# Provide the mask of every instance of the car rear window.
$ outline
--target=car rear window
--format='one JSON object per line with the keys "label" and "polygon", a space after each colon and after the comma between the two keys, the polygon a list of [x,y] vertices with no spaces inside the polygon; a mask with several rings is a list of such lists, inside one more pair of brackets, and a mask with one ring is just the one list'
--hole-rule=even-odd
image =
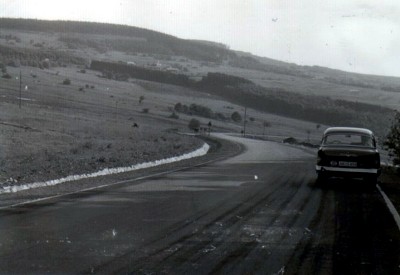
{"label": "car rear window", "polygon": [[351,146],[370,147],[374,148],[374,142],[372,137],[367,135],[364,135],[356,133],[333,133],[325,136],[323,143],[325,145],[338,145]]}

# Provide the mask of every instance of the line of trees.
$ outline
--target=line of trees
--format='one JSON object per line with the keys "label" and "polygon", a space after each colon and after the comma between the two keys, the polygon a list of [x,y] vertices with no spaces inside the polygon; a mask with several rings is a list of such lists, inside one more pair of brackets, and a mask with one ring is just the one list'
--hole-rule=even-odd
{"label": "line of trees", "polygon": [[116,79],[117,76],[124,75],[134,78],[150,81],[172,84],[182,86],[192,86],[192,82],[187,75],[180,74],[176,74],[165,71],[158,70],[154,70],[137,66],[129,65],[123,63],[119,63],[100,61],[92,61],[90,67],[93,70],[101,71],[105,77],[110,78]]}
{"label": "line of trees", "polygon": [[42,49],[36,50],[25,48],[24,49],[4,46],[0,44],[0,59],[5,65],[16,67],[21,66],[26,66],[43,68],[47,68],[51,66],[63,66],[66,64],[70,64],[83,65],[87,63],[83,58],[72,56],[68,54],[61,53],[54,50],[46,50]]}
{"label": "line of trees", "polygon": [[345,125],[359,127],[368,127],[381,136],[385,134],[390,125],[390,120],[394,111],[387,108],[375,105],[341,100],[334,100],[328,97],[318,96],[308,96],[290,92],[283,89],[274,89],[258,86],[248,80],[217,73],[210,73],[197,84],[201,89],[224,98],[231,102],[265,112],[314,122],[319,124],[338,125]]}

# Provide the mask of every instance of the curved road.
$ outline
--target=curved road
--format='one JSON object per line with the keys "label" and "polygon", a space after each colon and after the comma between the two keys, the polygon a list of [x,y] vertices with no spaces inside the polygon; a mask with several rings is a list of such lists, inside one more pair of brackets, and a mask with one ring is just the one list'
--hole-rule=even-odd
{"label": "curved road", "polygon": [[62,197],[0,211],[0,273],[33,273],[38,274],[53,273],[148,274],[204,274],[209,273],[254,274],[400,274],[400,233],[376,188],[365,187],[359,180],[344,181],[332,180],[320,186],[315,185],[314,163],[315,153],[277,143],[229,137],[234,141],[244,143],[247,149],[244,153],[235,157],[178,172],[92,191]]}

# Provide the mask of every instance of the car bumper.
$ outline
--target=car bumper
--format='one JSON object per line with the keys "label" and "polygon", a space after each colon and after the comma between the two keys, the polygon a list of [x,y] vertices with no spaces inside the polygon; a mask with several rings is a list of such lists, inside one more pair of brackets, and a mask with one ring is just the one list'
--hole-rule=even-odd
{"label": "car bumper", "polygon": [[342,167],[336,167],[322,166],[316,165],[316,171],[317,173],[324,172],[322,173],[337,174],[342,174],[344,175],[349,174],[360,175],[365,174],[376,175],[380,175],[381,169],[377,168],[362,168]]}

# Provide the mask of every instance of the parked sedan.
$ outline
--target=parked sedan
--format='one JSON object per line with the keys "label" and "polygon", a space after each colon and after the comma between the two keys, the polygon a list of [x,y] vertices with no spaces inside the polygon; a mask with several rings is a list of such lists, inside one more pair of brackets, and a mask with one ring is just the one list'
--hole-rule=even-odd
{"label": "parked sedan", "polygon": [[380,166],[380,156],[376,146],[376,141],[373,132],[367,129],[362,128],[342,127],[333,127],[328,129],[324,132],[320,148],[318,152],[316,169],[319,183],[330,177],[347,177],[362,178],[371,183],[376,183],[381,171]]}

